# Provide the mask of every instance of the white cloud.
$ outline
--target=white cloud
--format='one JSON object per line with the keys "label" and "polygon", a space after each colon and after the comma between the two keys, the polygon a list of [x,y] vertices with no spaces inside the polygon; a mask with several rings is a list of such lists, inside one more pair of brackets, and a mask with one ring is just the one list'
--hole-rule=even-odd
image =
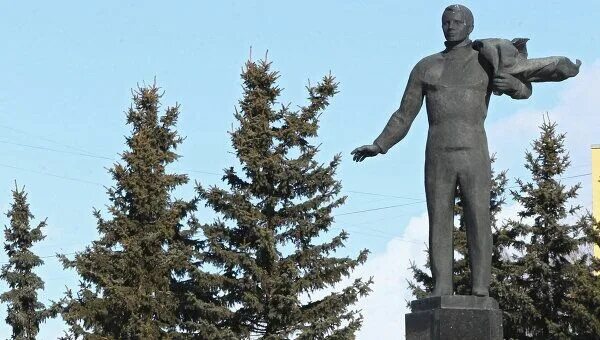
{"label": "white cloud", "polygon": [[394,238],[388,242],[386,249],[383,253],[372,254],[367,263],[355,272],[356,276],[365,278],[373,276],[374,280],[373,289],[370,295],[360,300],[356,307],[361,309],[364,317],[363,327],[356,337],[361,340],[378,339],[396,339],[404,337],[404,315],[408,312],[407,301],[414,299],[408,288],[407,280],[412,278],[412,273],[409,268],[411,260],[421,267],[426,263],[426,255],[425,251],[428,234],[428,221],[427,214],[422,215],[411,219],[402,236]]}
{"label": "white cloud", "polygon": [[[496,217],[497,217],[498,223],[500,224],[510,219],[515,220],[519,219],[518,214],[518,212],[522,210],[522,206],[518,203],[514,203],[509,205],[504,205],[501,210]],[[524,222],[529,223],[527,222],[531,222],[531,219],[526,219]]]}

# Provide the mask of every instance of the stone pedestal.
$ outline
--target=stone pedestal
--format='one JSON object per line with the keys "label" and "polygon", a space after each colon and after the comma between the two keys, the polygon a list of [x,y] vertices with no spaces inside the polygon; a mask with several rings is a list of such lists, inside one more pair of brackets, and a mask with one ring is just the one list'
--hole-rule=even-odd
{"label": "stone pedestal", "polygon": [[433,297],[412,301],[411,306],[412,313],[405,314],[406,340],[471,340],[478,340],[482,339],[489,340],[499,340],[503,339],[502,324],[502,314],[497,302],[492,298],[471,296],[454,295],[450,296]]}

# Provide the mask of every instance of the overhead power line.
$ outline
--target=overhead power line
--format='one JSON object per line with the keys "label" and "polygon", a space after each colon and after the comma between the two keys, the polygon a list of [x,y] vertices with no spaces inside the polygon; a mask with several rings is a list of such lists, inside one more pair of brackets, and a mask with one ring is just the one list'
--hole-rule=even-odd
{"label": "overhead power line", "polygon": [[[78,151],[77,152],[61,150],[48,147],[18,143],[4,140],[0,140],[0,143],[47,151],[69,154],[85,157],[88,157],[118,162],[113,158],[94,154],[80,148],[71,145],[58,142],[48,138],[30,133],[4,125],[0,125],[0,127],[14,131],[23,134],[33,136],[40,139]],[[349,212],[336,215],[334,216],[341,216],[394,208],[409,205],[427,202],[422,198],[376,193],[361,191],[348,190],[345,192],[366,195],[401,199],[414,200],[415,202],[388,206]],[[87,180],[28,169],[5,164],[0,164],[0,166],[8,168],[36,173],[43,175],[78,182],[97,185],[104,187],[99,183]],[[222,174],[214,172],[200,170],[184,169],[179,171],[198,173],[219,176]],[[582,174],[562,177],[558,179],[569,179],[582,177],[591,175],[591,173]],[[516,188],[519,186],[511,186],[506,189]]]}
{"label": "overhead power line", "polygon": [[360,191],[346,190],[345,192],[358,194],[375,196],[384,197],[394,198],[412,200],[422,200],[422,198],[418,198],[403,196],[392,195],[386,194],[373,193],[369,192]]}
{"label": "overhead power line", "polygon": [[381,210],[399,207],[418,204],[425,203],[425,199],[420,201],[407,203],[388,206],[369,209],[354,211],[339,214],[333,215],[333,217],[337,217],[342,216],[355,214],[373,211]]}
{"label": "overhead power line", "polygon": [[[70,252],[72,253],[59,254],[43,256],[39,256],[40,259],[55,258],[58,256],[56,255],[73,255],[78,253],[76,252]],[[7,264],[11,262],[9,262],[0,262],[0,264]]]}
{"label": "overhead power line", "polygon": [[94,158],[109,160],[113,160],[112,158],[108,157],[95,155],[87,153],[70,151],[56,149],[47,147],[32,145],[18,143],[2,140],[0,140],[0,143],[18,146],[48,151],[60,153],[69,154],[87,157]]}
{"label": "overhead power line", "polygon": [[566,179],[582,177],[591,175],[591,173],[586,173],[584,174],[577,175],[562,177],[558,179]]}
{"label": "overhead power line", "polygon": [[76,178],[67,176],[59,175],[45,172],[19,167],[14,166],[0,163],[0,167],[3,167],[17,170],[35,173],[42,175],[73,181],[78,182],[89,184],[91,184],[103,187],[103,185],[99,183],[83,179]]}
{"label": "overhead power line", "polygon": [[184,169],[180,171],[190,172],[206,174],[212,175],[221,176],[222,174],[211,172],[196,170],[195,170]]}
{"label": "overhead power line", "polygon": [[[77,151],[69,151],[43,146],[33,145],[13,142],[5,140],[0,140],[0,143],[24,147],[32,149],[68,154],[99,159],[108,160],[114,162],[118,162],[118,160],[113,157],[104,156],[93,153],[81,148],[55,141],[51,139],[7,126],[0,124],[0,128],[4,128],[18,133],[30,136],[67,148]],[[222,174],[218,173],[200,170],[186,169],[182,170],[182,171],[198,173],[220,176]]]}
{"label": "overhead power line", "polygon": [[[421,245],[424,242],[414,239],[410,239],[392,234],[387,234],[381,235],[377,234],[367,233],[363,231],[354,229],[355,230],[350,230],[349,234],[354,234],[352,233],[360,234],[373,237],[382,238],[390,240],[391,239],[395,239],[404,242]],[[337,227],[332,227],[331,229],[341,230],[345,230],[345,228]]]}
{"label": "overhead power line", "polygon": [[[567,176],[556,178],[559,180],[570,179],[583,177],[587,176],[591,176],[592,173],[583,173],[585,174],[581,174],[575,175]],[[512,186],[506,188],[509,189],[519,188],[519,185],[514,185]]]}
{"label": "overhead power line", "polygon": [[90,154],[90,153],[85,150],[81,149],[81,148],[55,141],[55,140],[42,136],[18,129],[11,127],[6,125],[0,124],[0,127],[21,134],[34,137],[35,138],[42,140],[64,147],[74,150]]}

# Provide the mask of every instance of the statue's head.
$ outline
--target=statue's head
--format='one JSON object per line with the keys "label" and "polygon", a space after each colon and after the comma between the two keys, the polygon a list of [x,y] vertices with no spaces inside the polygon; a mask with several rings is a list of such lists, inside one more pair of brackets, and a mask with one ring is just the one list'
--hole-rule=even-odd
{"label": "statue's head", "polygon": [[447,42],[459,42],[468,38],[473,29],[474,21],[472,13],[468,8],[462,5],[449,5],[444,11],[442,17],[442,29]]}

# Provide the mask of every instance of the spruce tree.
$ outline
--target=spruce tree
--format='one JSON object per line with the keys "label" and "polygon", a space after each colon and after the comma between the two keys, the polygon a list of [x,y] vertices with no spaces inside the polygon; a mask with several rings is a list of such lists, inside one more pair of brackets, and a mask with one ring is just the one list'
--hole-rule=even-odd
{"label": "spruce tree", "polygon": [[508,337],[515,338],[554,339],[600,339],[600,281],[594,273],[600,270],[600,261],[594,257],[589,250],[594,244],[600,244],[600,236],[589,213],[580,214],[581,206],[571,206],[570,201],[576,198],[580,185],[567,186],[559,181],[570,165],[569,157],[564,145],[565,135],[557,132],[556,123],[544,121],[539,138],[533,142],[533,151],[526,153],[525,168],[531,172],[531,181],[517,180],[518,190],[512,191],[513,197],[522,207],[518,219],[510,221],[508,225],[517,235],[514,246],[518,250],[513,262],[513,274],[509,277],[514,295],[519,297],[519,318],[509,321]]}
{"label": "spruce tree", "polygon": [[222,284],[222,301],[231,307],[231,315],[226,323],[240,338],[281,339],[354,339],[354,335],[361,325],[362,317],[352,306],[359,297],[368,293],[370,280],[357,279],[339,290],[336,285],[349,276],[352,270],[366,260],[367,250],[362,251],[355,257],[335,257],[335,252],[343,246],[349,235],[344,231],[330,238],[326,235],[334,221],[332,211],[344,203],[345,197],[338,197],[342,185],[333,177],[341,160],[339,154],[327,163],[319,163],[316,159],[318,147],[311,142],[317,136],[319,117],[337,90],[335,79],[330,75],[314,86],[308,85],[308,105],[292,111],[287,104],[276,107],[281,90],[276,84],[278,73],[271,70],[271,63],[265,60],[257,62],[247,62],[241,76],[243,81],[243,97],[239,103],[240,110],[234,115],[240,125],[231,133],[232,146],[241,165],[241,172],[229,167],[223,176],[230,190],[198,187],[199,195],[223,218],[204,226],[205,262],[216,268],[214,279]]}
{"label": "spruce tree", "polygon": [[179,106],[167,107],[163,115],[159,114],[161,93],[159,88],[154,84],[133,90],[133,104],[126,113],[127,122],[131,127],[131,135],[125,139],[128,149],[121,154],[122,163],[118,161],[109,171],[116,184],[106,190],[110,202],[108,209],[111,218],[105,219],[99,210],[94,210],[99,238],[70,260],[63,256],[62,260],[65,268],[74,268],[80,276],[80,285],[76,294],[69,289],[64,300],[62,315],[69,327],[68,338],[105,339],[165,339],[179,337],[186,333],[179,316],[182,308],[182,296],[181,285],[190,274],[194,256],[196,225],[186,223],[196,208],[196,198],[188,201],[172,197],[172,191],[188,182],[187,175],[168,172],[168,166],[179,158],[175,151],[182,140],[175,128],[179,114]]}
{"label": "spruce tree", "polygon": [[52,311],[46,308],[38,299],[38,290],[44,289],[44,281],[34,273],[34,269],[43,264],[43,260],[31,250],[33,244],[45,239],[42,230],[46,225],[45,220],[40,222],[35,228],[30,227],[30,222],[34,217],[31,213],[24,188],[15,187],[12,193],[13,201],[7,215],[10,220],[10,225],[4,228],[5,240],[4,248],[8,256],[8,263],[2,266],[0,278],[8,283],[9,290],[0,295],[0,301],[8,304],[6,321],[12,328],[12,334],[11,339],[28,340],[35,339],[39,331],[39,324],[53,315]]}

